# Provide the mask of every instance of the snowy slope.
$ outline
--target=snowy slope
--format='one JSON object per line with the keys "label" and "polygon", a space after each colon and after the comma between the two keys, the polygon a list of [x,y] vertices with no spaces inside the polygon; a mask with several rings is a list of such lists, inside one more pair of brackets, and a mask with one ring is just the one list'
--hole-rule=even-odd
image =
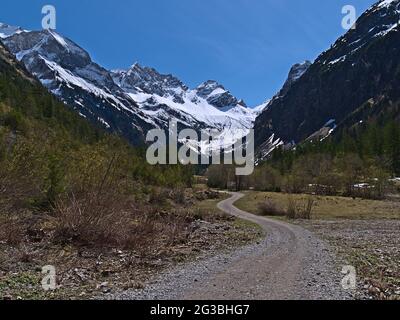
{"label": "snowy slope", "polygon": [[4,39],[18,33],[26,32],[26,30],[24,30],[19,27],[11,26],[0,22],[0,39]]}
{"label": "snowy slope", "polygon": [[375,39],[384,37],[391,32],[396,32],[399,25],[400,5],[400,0],[383,0],[378,2],[365,12],[357,22],[356,29],[351,30],[337,40],[331,49],[321,54],[319,63],[332,66],[344,62],[350,58],[361,49],[366,47]]}
{"label": "snowy slope", "polygon": [[164,75],[151,68],[142,66],[136,63],[126,70],[109,71],[92,61],[89,54],[75,43],[52,30],[34,31],[25,31],[20,28],[0,24],[0,34],[5,44],[18,60],[22,61],[30,72],[37,77],[48,90],[76,109],[80,115],[103,126],[107,129],[124,135],[133,143],[143,140],[147,130],[154,128],[168,129],[169,120],[177,120],[181,127],[199,129],[217,129],[222,137],[232,136],[235,140],[252,128],[257,116],[266,105],[260,106],[254,109],[248,108],[244,102],[236,98],[218,82],[209,80],[195,88],[191,89],[173,75]]}
{"label": "snowy slope", "polygon": [[[284,87],[271,101],[257,118],[255,125],[256,144],[261,158],[268,156],[278,143],[289,148],[308,140],[323,140],[328,136],[335,133],[339,128],[355,126],[384,111],[384,103],[377,108],[378,102],[390,96],[394,102],[397,98],[399,59],[398,50],[399,43],[400,0],[383,0],[377,2],[361,15],[356,24],[356,28],[350,30],[343,35],[327,50],[322,53],[313,63],[294,66]],[[373,101],[375,107],[366,108],[368,101]],[[295,79],[294,84],[289,78]]]}

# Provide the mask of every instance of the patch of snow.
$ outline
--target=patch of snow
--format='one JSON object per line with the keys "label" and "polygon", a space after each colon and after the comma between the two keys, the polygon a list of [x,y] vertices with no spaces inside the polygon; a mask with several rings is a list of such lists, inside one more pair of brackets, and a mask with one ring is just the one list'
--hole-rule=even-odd
{"label": "patch of snow", "polygon": [[99,117],[96,119],[108,129],[112,127],[102,118]]}
{"label": "patch of snow", "polygon": [[24,30],[19,27],[15,26],[11,26],[0,22],[0,37],[1,39],[5,39],[14,35],[15,34],[19,34],[23,32],[29,32],[26,30]]}

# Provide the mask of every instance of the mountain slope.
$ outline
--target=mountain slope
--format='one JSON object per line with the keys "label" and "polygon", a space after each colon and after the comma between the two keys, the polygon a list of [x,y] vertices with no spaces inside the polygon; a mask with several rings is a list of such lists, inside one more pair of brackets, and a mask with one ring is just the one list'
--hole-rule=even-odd
{"label": "mountain slope", "polygon": [[17,33],[2,40],[7,47],[46,88],[76,110],[81,116],[95,123],[100,123],[106,128],[122,135],[132,142],[143,141],[143,131],[150,128],[150,121],[141,113],[133,100],[126,96],[124,92],[115,84],[108,71],[91,61],[89,54],[71,41],[60,36],[55,31],[38,31]]}
{"label": "mountain slope", "polygon": [[[307,70],[286,92],[274,98],[263,113],[258,117],[255,124],[256,144],[260,149],[262,157],[266,155],[279,143],[290,145],[301,142],[313,135],[322,139],[328,134],[332,133],[337,126],[346,125],[351,126],[383,113],[389,108],[395,108],[394,114],[398,114],[398,109],[395,105],[400,97],[400,84],[399,80],[400,64],[400,35],[399,31],[400,7],[400,0],[384,0],[374,5],[359,18],[356,29],[350,31],[340,38],[336,42],[330,49],[320,55],[317,59]],[[325,134],[321,136],[316,133],[321,130]]]}
{"label": "mountain slope", "polygon": [[47,91],[3,45],[0,40],[0,213],[15,213],[20,208],[48,209],[57,200],[83,196],[88,192],[99,195],[102,188],[114,184],[110,191],[122,194],[132,194],[132,186],[137,187],[140,183],[158,185],[178,185],[189,183],[192,175],[191,169],[180,166],[170,166],[156,167],[149,165],[136,149],[132,147],[123,139],[107,133],[104,129],[91,124]]}
{"label": "mountain slope", "polygon": [[26,67],[50,91],[76,110],[83,117],[125,137],[134,145],[143,142],[146,132],[153,128],[167,129],[171,119],[177,120],[181,127],[198,129],[206,128],[217,129],[223,135],[238,129],[247,130],[251,128],[261,109],[253,110],[231,95],[223,86],[213,81],[208,81],[193,90],[172,75],[164,75],[151,68],[141,66],[137,63],[127,70],[109,71],[93,62],[87,52],[70,40],[51,30],[35,31],[24,31],[20,28],[0,25],[0,33],[6,46]]}

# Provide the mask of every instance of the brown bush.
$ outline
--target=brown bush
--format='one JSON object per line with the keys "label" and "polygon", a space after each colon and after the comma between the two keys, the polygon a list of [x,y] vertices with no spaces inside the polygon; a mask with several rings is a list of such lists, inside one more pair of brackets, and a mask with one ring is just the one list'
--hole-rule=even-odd
{"label": "brown bush", "polygon": [[22,222],[16,217],[15,217],[8,215],[0,216],[0,242],[4,242],[10,245],[16,246],[20,244],[24,240],[25,232]]}
{"label": "brown bush", "polygon": [[135,203],[125,197],[116,195],[110,191],[107,195],[90,194],[79,198],[72,196],[63,201],[58,201],[51,219],[54,225],[53,242],[64,244],[68,243],[79,245],[101,247],[117,247],[135,250],[144,253],[151,248],[161,247],[184,241],[187,237],[187,227],[190,222],[184,213],[167,211],[160,213],[157,209]]}
{"label": "brown bush", "polygon": [[285,216],[285,211],[278,208],[276,204],[272,201],[267,199],[267,200],[264,201],[260,203],[259,202],[258,209],[260,215],[269,216]]}
{"label": "brown bush", "polygon": [[151,204],[156,205],[161,205],[159,206],[165,205],[166,201],[170,198],[170,193],[168,189],[164,188],[155,187],[150,190],[149,201]]}
{"label": "brown bush", "polygon": [[186,204],[187,200],[185,192],[185,188],[175,187],[177,188],[172,189],[169,195],[169,198],[175,202],[177,204]]}
{"label": "brown bush", "polygon": [[286,217],[289,219],[311,219],[312,214],[312,210],[315,203],[314,199],[311,196],[307,198],[307,200],[305,204],[300,204],[296,201],[292,195],[289,195],[288,202],[288,207],[286,213]]}
{"label": "brown bush", "polygon": [[312,210],[315,203],[314,199],[312,197],[308,197],[307,200],[307,201],[303,208],[298,212],[297,217],[297,218],[302,219],[307,219],[307,220],[311,219],[312,215]]}
{"label": "brown bush", "polygon": [[60,243],[75,243],[84,245],[107,246],[127,246],[132,239],[131,231],[133,231],[135,219],[134,215],[136,208],[131,204],[125,200],[114,196],[110,196],[93,194],[88,194],[79,198],[72,196],[65,200],[60,200],[56,203],[53,215],[54,228],[53,241]]}
{"label": "brown bush", "polygon": [[297,204],[293,196],[289,195],[288,202],[288,206],[286,214],[286,217],[289,219],[296,219],[297,215]]}

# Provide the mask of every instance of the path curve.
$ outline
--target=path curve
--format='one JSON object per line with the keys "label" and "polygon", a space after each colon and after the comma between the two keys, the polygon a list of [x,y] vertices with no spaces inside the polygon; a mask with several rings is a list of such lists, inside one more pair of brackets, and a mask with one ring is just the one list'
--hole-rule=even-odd
{"label": "path curve", "polygon": [[143,290],[127,292],[114,298],[123,299],[165,299],[202,300],[242,300],[247,299],[260,300],[349,299],[350,295],[343,290],[340,284],[342,276],[324,242],[305,229],[285,222],[259,216],[240,210],[234,206],[235,202],[245,195],[239,193],[231,193],[232,197],[219,203],[218,208],[229,214],[258,224],[266,233],[265,240],[258,244],[239,249],[231,254],[218,256],[181,266],[162,275]]}

